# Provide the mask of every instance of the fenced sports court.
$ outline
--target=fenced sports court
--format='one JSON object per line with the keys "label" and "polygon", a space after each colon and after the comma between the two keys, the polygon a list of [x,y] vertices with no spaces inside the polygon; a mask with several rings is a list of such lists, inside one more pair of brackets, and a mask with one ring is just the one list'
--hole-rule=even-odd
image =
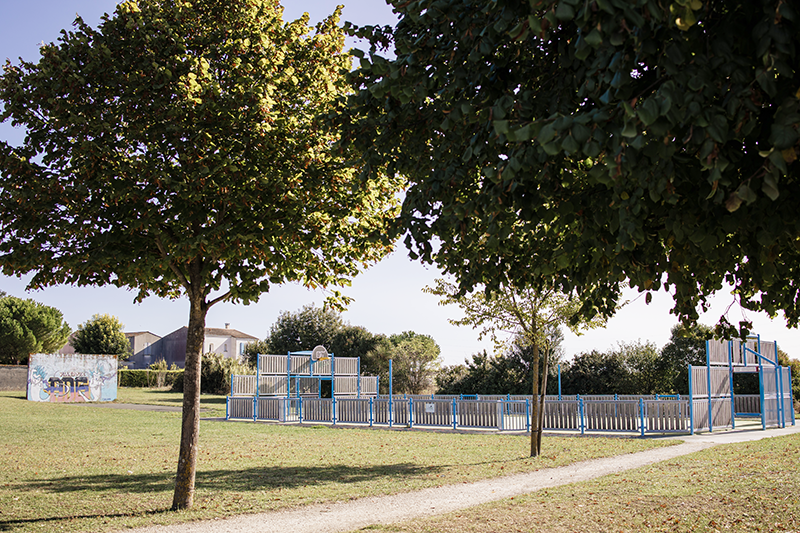
{"label": "fenced sports court", "polygon": [[[314,359],[312,352],[294,352],[286,356],[258,355],[257,376],[233,376],[231,394],[227,400],[227,419],[303,424],[307,423],[357,426],[529,432],[531,427],[532,396],[447,395],[379,395],[378,377],[361,376],[359,358]],[[702,367],[689,367],[690,396],[666,395],[644,396],[605,395],[547,396],[542,414],[544,430],[581,433],[678,434],[735,427],[737,417],[759,418],[763,429],[796,424],[792,402],[790,369],[777,364],[777,344],[763,342],[756,337],[747,341],[708,341],[707,346],[707,365]],[[733,374],[737,372],[759,373],[760,395],[734,395]],[[323,384],[330,381],[330,397],[322,397]]]}

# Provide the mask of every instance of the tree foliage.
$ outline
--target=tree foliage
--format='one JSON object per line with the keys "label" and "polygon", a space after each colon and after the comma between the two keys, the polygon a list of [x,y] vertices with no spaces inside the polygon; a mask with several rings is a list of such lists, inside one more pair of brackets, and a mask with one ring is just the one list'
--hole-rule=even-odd
{"label": "tree foliage", "polygon": [[182,433],[173,509],[189,508],[193,502],[199,420],[200,356],[207,312],[217,302],[252,303],[272,286],[294,280],[311,287],[347,284],[362,268],[387,253],[385,222],[394,216],[396,181],[377,175],[360,181],[350,163],[358,158],[349,150],[337,148],[338,131],[318,117],[335,112],[348,86],[342,74],[351,66],[336,12],[311,31],[307,16],[284,25],[278,0],[197,0],[189,3],[166,0],[126,0],[94,30],[78,18],[72,30],[63,32],[58,43],[42,45],[38,62],[7,63],[0,79],[1,120],[27,129],[23,145],[0,144],[0,268],[4,274],[32,273],[31,288],[63,283],[124,286],[138,290],[138,296],[188,297],[189,311]]}
{"label": "tree foliage", "polygon": [[[797,70],[800,39],[800,17],[795,4],[781,0],[744,2],[659,0],[551,0],[475,2],[456,0],[391,1],[400,19],[395,28],[363,27],[352,31],[371,40],[371,52],[362,56],[347,117],[353,143],[368,150],[368,169],[401,173],[410,179],[401,217],[409,246],[426,261],[434,262],[458,278],[462,293],[482,283],[492,289],[511,283],[521,287],[551,285],[581,295],[581,316],[612,315],[625,281],[644,292],[666,288],[675,296],[673,312],[685,323],[696,321],[709,296],[727,283],[734,287],[743,307],[771,314],[783,311],[790,326],[800,322],[799,248],[800,220],[797,215],[800,93]],[[717,333],[733,334],[735,328],[722,316]],[[395,57],[381,53],[381,47],[392,47]]]}
{"label": "tree foliage", "polygon": [[670,340],[662,347],[658,365],[658,371],[666,386],[661,392],[668,393],[689,394],[688,373],[688,365],[706,365],[706,340],[712,338],[712,329],[700,323],[686,328],[680,324],[676,324],[671,330]]}
{"label": "tree foliage", "polygon": [[430,335],[419,334],[412,331],[406,331],[400,334],[391,335],[388,340],[391,345],[391,356],[393,363],[394,392],[400,393],[421,394],[432,389],[434,376],[440,367],[440,347]]}
{"label": "tree foliage", "polygon": [[[281,312],[276,322],[271,325],[269,334],[264,340],[253,343],[244,349],[250,363],[255,364],[256,353],[282,355],[294,351],[310,350],[320,344],[336,356],[347,357],[362,357],[375,347],[381,336],[374,335],[361,326],[353,326],[346,322],[338,311],[327,307],[320,308],[310,303],[294,313],[285,311]],[[369,365],[362,360],[362,372],[370,372]]]}
{"label": "tree foliage", "polygon": [[94,314],[91,319],[84,323],[79,325],[71,343],[77,354],[96,354],[115,355],[122,359],[132,354],[131,346],[124,333],[124,326],[117,317],[106,314]]}
{"label": "tree foliage", "polygon": [[[449,321],[456,325],[470,325],[474,328],[480,328],[480,338],[489,333],[498,347],[504,346],[499,333],[513,334],[518,348],[531,353],[530,360],[525,362],[531,375],[530,381],[532,397],[540,399],[534,402],[532,410],[531,455],[535,456],[540,453],[543,424],[544,403],[547,389],[548,368],[552,351],[550,339],[559,338],[561,325],[566,325],[577,334],[581,329],[595,327],[605,323],[599,316],[589,320],[579,314],[581,303],[579,299],[570,294],[565,294],[552,285],[522,288],[514,283],[494,285],[494,292],[486,291],[465,295],[459,287],[437,278],[435,287],[425,287],[427,292],[441,297],[440,305],[457,304],[465,314],[463,318]],[[497,363],[505,363],[509,360],[502,360]]]}
{"label": "tree foliage", "polygon": [[11,296],[6,296],[4,292],[0,297],[0,364],[27,364],[29,354],[37,353],[54,353],[61,349],[67,342],[71,332],[69,325],[64,321],[62,313],[57,309],[34,301],[30,299],[22,299]]}
{"label": "tree foliage", "polygon": [[660,354],[656,346],[649,342],[636,341],[631,343],[619,343],[616,348],[605,352],[594,350],[577,355],[573,360],[564,365],[562,372],[562,394],[615,394],[646,395],[671,393],[664,376],[659,373]]}
{"label": "tree foliage", "polygon": [[[491,355],[484,351],[473,355],[465,361],[465,364],[446,367],[436,376],[437,394],[495,394],[530,395],[532,389],[533,365],[533,349],[518,337],[503,353]],[[563,334],[559,328],[552,328],[547,345],[551,353],[547,356],[548,366],[547,394],[554,394],[558,391],[557,372],[563,355],[561,345]]]}

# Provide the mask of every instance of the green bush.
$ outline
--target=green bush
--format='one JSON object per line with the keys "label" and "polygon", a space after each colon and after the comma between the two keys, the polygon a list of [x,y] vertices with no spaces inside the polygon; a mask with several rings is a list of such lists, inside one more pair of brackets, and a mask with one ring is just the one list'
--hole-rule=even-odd
{"label": "green bush", "polygon": [[144,369],[135,370],[127,369],[120,369],[118,372],[118,387],[145,388],[152,388],[173,387],[176,381],[182,381],[183,369],[162,370]]}
{"label": "green bush", "polygon": [[[233,358],[227,358],[222,354],[208,353],[202,355],[201,366],[201,393],[214,394],[230,394],[231,375],[251,375],[255,373],[252,367]],[[183,392],[183,374],[173,383],[173,390],[179,392]]]}

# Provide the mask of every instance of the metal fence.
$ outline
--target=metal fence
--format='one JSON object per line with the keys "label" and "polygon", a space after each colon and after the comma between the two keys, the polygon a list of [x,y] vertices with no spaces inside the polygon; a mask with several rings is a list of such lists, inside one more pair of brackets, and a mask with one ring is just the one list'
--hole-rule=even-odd
{"label": "metal fence", "polygon": [[[530,432],[532,404],[530,397],[518,400],[500,396],[492,398],[432,397],[428,396],[383,398],[260,398],[232,396],[228,398],[227,418],[284,422],[346,424],[374,426],[496,430],[501,431]],[[643,397],[636,399],[620,399],[613,396],[546,400],[542,414],[544,429],[551,431],[618,433],[689,433],[692,429],[692,414],[688,399]],[[702,428],[708,413],[707,402],[699,402],[695,409],[695,428]]]}

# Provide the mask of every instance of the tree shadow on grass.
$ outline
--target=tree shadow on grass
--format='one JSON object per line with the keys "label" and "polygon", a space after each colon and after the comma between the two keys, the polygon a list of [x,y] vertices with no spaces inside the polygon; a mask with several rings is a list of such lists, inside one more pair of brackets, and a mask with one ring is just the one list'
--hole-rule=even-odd
{"label": "tree shadow on grass", "polygon": [[17,528],[29,524],[35,524],[56,523],[66,520],[94,519],[101,518],[124,518],[140,516],[150,516],[169,512],[168,508],[128,513],[101,514],[85,515],[75,515],[38,518],[13,519],[7,520],[0,520],[0,531],[12,531]]}
{"label": "tree shadow on grass", "polygon": [[[424,467],[409,463],[361,467],[344,465],[274,467],[255,467],[242,470],[217,470],[197,472],[196,488],[215,493],[283,490],[318,484],[335,483],[348,484],[375,481],[384,478],[398,479],[439,472],[447,466]],[[153,473],[147,474],[82,476],[76,475],[16,483],[10,489],[18,491],[38,491],[43,493],[60,494],[85,491],[109,493],[109,498],[116,494],[150,494],[160,492],[171,493],[174,486],[174,473]],[[85,515],[79,516],[70,515],[34,518],[0,520],[0,531],[10,531],[19,526],[36,523],[55,523],[61,520],[126,517],[147,514],[152,515],[168,511],[166,509],[130,513]]]}
{"label": "tree shadow on grass", "polygon": [[[214,492],[237,492],[283,490],[315,484],[336,483],[348,484],[377,481],[383,478],[403,478],[440,472],[448,466],[421,466],[410,463],[362,467],[343,465],[272,467],[253,467],[242,470],[224,470],[198,471],[196,481],[197,488]],[[13,489],[22,491],[31,490],[53,493],[67,493],[84,491],[130,493],[149,493],[173,490],[174,474],[170,473],[83,476],[77,475],[15,483]]]}

